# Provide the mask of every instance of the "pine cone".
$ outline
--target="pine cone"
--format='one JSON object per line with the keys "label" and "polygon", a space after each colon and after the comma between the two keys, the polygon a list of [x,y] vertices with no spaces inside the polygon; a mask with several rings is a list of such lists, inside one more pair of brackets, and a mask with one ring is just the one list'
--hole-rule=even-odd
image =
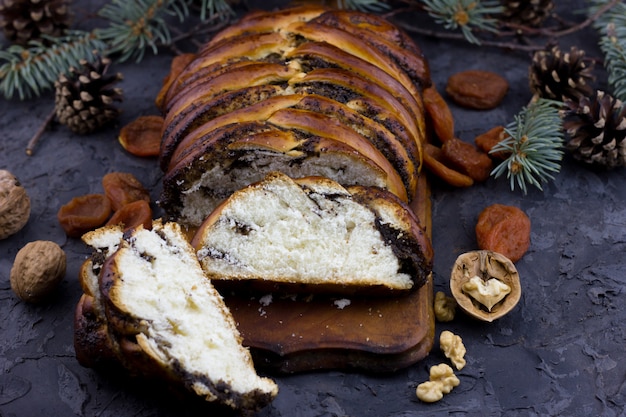
{"label": "pine cone", "polygon": [[593,65],[587,66],[584,58],[585,52],[574,47],[571,48],[569,53],[563,53],[556,45],[551,48],[536,52],[533,56],[529,71],[529,85],[532,93],[542,98],[564,101],[569,99],[575,101],[582,97],[591,95],[593,91],[588,83],[595,79],[592,73]]}
{"label": "pine cone", "polygon": [[563,125],[567,137],[566,149],[571,152],[576,159],[592,165],[611,169],[617,167],[626,166],[626,108],[620,100],[599,90],[594,97],[585,97],[576,102],[570,100],[566,102],[568,108],[563,111]]}
{"label": "pine cone", "polygon": [[109,75],[105,74],[111,61],[107,58],[98,57],[96,62],[92,64],[85,61],[81,61],[82,68],[78,69],[72,67],[68,76],[62,74],[55,83],[55,112],[59,122],[66,125],[74,132],[80,134],[88,134],[104,126],[118,117],[120,111],[112,105],[114,101],[122,101],[122,90],[118,88],[113,88],[112,85],[122,79],[122,75],[118,73]]}
{"label": "pine cone", "polygon": [[0,0],[0,26],[3,30],[6,37],[10,42],[24,46],[31,40],[42,40],[42,35],[46,35],[56,37],[60,36],[69,27],[72,16],[69,5],[69,0]]}
{"label": "pine cone", "polygon": [[504,0],[502,3],[504,10],[502,18],[505,21],[519,25],[533,27],[540,27],[543,22],[549,17],[554,8],[554,4],[552,0],[532,0],[528,1],[518,0]]}

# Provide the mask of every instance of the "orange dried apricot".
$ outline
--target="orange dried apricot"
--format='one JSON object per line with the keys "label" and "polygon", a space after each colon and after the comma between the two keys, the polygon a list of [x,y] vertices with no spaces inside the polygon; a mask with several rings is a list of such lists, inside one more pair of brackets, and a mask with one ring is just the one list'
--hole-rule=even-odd
{"label": "orange dried apricot", "polygon": [[489,155],[494,158],[501,159],[505,159],[507,154],[500,152],[490,153],[494,147],[508,136],[505,131],[505,126],[497,126],[475,137],[475,142],[476,146],[481,150]]}
{"label": "orange dried apricot", "polygon": [[160,152],[161,139],[164,120],[162,116],[149,115],[147,116],[141,116],[124,126],[120,131],[118,141],[126,151],[136,156],[145,157],[158,156]]}
{"label": "orange dried apricot", "polygon": [[106,197],[110,200],[112,210],[117,211],[125,205],[134,201],[143,200],[150,203],[150,197],[149,193],[140,182],[133,174],[120,172],[113,172],[105,175],[102,179],[102,184]]}
{"label": "orange dried apricot", "polygon": [[88,231],[93,230],[103,225],[107,220],[111,212],[111,204],[108,198],[102,194],[88,194],[81,196],[75,197],[66,204],[61,206],[57,214],[57,218],[66,235],[72,237],[79,237]]}
{"label": "orange dried apricot", "polygon": [[456,187],[470,187],[474,182],[472,178],[453,169],[447,166],[442,162],[443,156],[441,149],[431,144],[427,143],[424,147],[425,152],[423,160],[426,168],[435,175],[439,177],[447,183]]}
{"label": "orange dried apricot", "polygon": [[454,137],[454,121],[452,113],[446,102],[433,85],[432,87],[425,88],[422,93],[424,104],[428,117],[428,119],[433,129],[435,134],[442,143]]}
{"label": "orange dried apricot", "polygon": [[530,246],[531,223],[529,217],[520,209],[516,207],[500,204],[494,204],[487,207],[479,214],[477,223],[475,228],[478,247],[483,250],[490,250],[502,254],[514,262],[518,261],[526,253]]}
{"label": "orange dried apricot", "polygon": [[106,224],[109,225],[120,225],[125,231],[141,225],[146,229],[152,229],[152,211],[149,203],[143,200],[138,200],[133,202],[132,202],[125,205],[115,212]]}
{"label": "orange dried apricot", "polygon": [[476,147],[457,138],[452,138],[443,143],[442,147],[443,155],[450,165],[459,171],[471,177],[474,181],[481,182],[488,179],[493,168],[493,162],[487,154],[477,149]]}
{"label": "orange dried apricot", "polygon": [[509,87],[507,80],[498,74],[489,71],[479,70],[469,70],[456,73],[449,77],[446,87],[446,92],[454,102],[464,107],[474,109],[485,110],[492,109],[498,106],[505,96]]}

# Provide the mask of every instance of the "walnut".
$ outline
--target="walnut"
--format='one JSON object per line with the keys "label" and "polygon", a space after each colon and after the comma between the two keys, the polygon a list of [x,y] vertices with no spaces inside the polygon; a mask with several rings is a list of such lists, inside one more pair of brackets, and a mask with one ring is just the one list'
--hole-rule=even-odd
{"label": "walnut", "polygon": [[434,311],[436,320],[440,322],[448,322],[453,320],[455,316],[456,312],[456,301],[454,298],[447,296],[443,291],[439,291],[435,294],[434,305]]}
{"label": "walnut", "polygon": [[38,303],[47,297],[56,287],[65,276],[66,268],[66,255],[62,248],[53,241],[32,241],[18,251],[12,268],[10,272],[10,281],[11,287],[18,297],[27,302]]}
{"label": "walnut", "polygon": [[416,395],[421,401],[428,402],[435,402],[441,400],[444,394],[448,394],[452,389],[460,384],[460,380],[456,376],[450,366],[444,363],[430,367],[430,376],[429,381],[419,384],[416,390]]}
{"label": "walnut", "polygon": [[30,204],[30,199],[24,187],[22,187],[16,177],[7,170],[0,170],[0,239],[4,239],[16,233],[24,227],[29,220],[31,207]]}
{"label": "walnut", "polygon": [[461,370],[466,365],[466,361],[464,357],[466,353],[466,349],[462,341],[461,337],[445,329],[440,335],[440,348],[446,357],[450,360],[457,370]]}
{"label": "walnut", "polygon": [[512,261],[500,253],[484,250],[479,250],[463,254],[458,257],[452,270],[450,285],[453,296],[461,309],[473,317],[485,321],[490,322],[505,315],[515,307],[521,296],[521,287],[518,273]]}

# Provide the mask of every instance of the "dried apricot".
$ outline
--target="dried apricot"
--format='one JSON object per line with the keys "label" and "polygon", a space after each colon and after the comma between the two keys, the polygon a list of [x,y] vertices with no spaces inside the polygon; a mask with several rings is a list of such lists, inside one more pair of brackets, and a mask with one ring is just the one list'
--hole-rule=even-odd
{"label": "dried apricot", "polygon": [[118,140],[124,149],[133,155],[143,157],[158,156],[160,152],[162,129],[164,121],[163,117],[154,115],[141,116],[126,125],[121,129]]}
{"label": "dried apricot", "polygon": [[484,181],[488,179],[493,168],[493,163],[490,157],[485,153],[477,149],[476,147],[457,138],[453,138],[443,143],[442,147],[443,155],[452,167],[469,176],[475,181],[480,182]]}
{"label": "dried apricot", "polygon": [[426,143],[424,147],[424,165],[435,175],[439,177],[449,184],[456,187],[470,187],[474,182],[472,178],[453,169],[447,166],[442,162],[443,158],[443,154],[440,148],[439,148],[434,145]]}
{"label": "dried apricot", "polygon": [[125,231],[141,225],[146,229],[152,229],[152,211],[149,203],[143,200],[138,200],[133,202],[132,202],[125,205],[115,212],[106,224],[109,225],[120,225]]}
{"label": "dried apricot", "polygon": [[490,250],[502,254],[514,262],[518,261],[527,251],[530,245],[531,222],[529,218],[522,210],[517,207],[499,204],[494,204],[487,207],[479,214],[477,223],[475,228],[478,247],[483,250]]}
{"label": "dried apricot", "polygon": [[446,88],[446,92],[454,102],[464,107],[483,110],[492,109],[499,105],[507,93],[509,86],[507,80],[498,74],[489,71],[479,70],[467,70],[455,74],[449,77]]}
{"label": "dried apricot", "polygon": [[452,113],[446,102],[433,85],[423,90],[422,94],[426,111],[434,132],[440,141],[444,142],[454,137],[454,121]]}
{"label": "dried apricot", "polygon": [[113,172],[105,175],[102,179],[102,184],[106,197],[110,200],[112,210],[117,211],[125,205],[134,201],[143,200],[150,203],[150,197],[149,193],[135,176],[129,173]]}
{"label": "dried apricot", "polygon": [[79,237],[88,231],[93,230],[103,225],[107,220],[111,212],[111,204],[108,198],[102,194],[89,194],[81,196],[75,197],[60,208],[57,214],[57,219],[67,235],[71,237]]}
{"label": "dried apricot", "polygon": [[508,136],[505,130],[504,126],[497,126],[484,133],[479,135],[475,138],[475,143],[477,147],[494,158],[500,159],[504,159],[508,156],[503,152],[499,152],[491,153],[491,152],[494,147]]}

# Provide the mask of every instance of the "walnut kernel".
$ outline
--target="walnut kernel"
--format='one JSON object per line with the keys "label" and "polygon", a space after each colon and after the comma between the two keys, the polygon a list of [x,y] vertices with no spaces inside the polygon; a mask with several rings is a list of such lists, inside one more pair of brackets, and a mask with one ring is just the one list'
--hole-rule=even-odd
{"label": "walnut kernel", "polygon": [[446,357],[450,360],[457,370],[461,370],[466,365],[466,361],[464,357],[466,353],[466,349],[462,341],[461,337],[445,329],[440,335],[440,348]]}
{"label": "walnut kernel", "polygon": [[448,296],[443,292],[439,291],[435,294],[434,307],[434,311],[436,320],[440,322],[448,322],[453,320],[455,316],[456,312],[456,300],[453,298]]}
{"label": "walnut kernel", "polygon": [[436,402],[443,398],[443,394],[448,394],[452,389],[460,384],[460,380],[458,379],[449,365],[443,363],[430,368],[430,376],[429,381],[419,384],[416,390],[416,395],[421,401],[428,402]]}
{"label": "walnut kernel", "polygon": [[66,272],[66,255],[62,248],[53,241],[32,241],[18,251],[12,268],[10,272],[10,281],[11,287],[18,297],[26,302],[37,303],[43,300],[53,291],[63,278]]}
{"label": "walnut kernel", "polygon": [[30,199],[24,187],[22,187],[16,177],[7,170],[0,170],[0,239],[4,239],[18,232],[25,226],[29,219],[31,210]]}

